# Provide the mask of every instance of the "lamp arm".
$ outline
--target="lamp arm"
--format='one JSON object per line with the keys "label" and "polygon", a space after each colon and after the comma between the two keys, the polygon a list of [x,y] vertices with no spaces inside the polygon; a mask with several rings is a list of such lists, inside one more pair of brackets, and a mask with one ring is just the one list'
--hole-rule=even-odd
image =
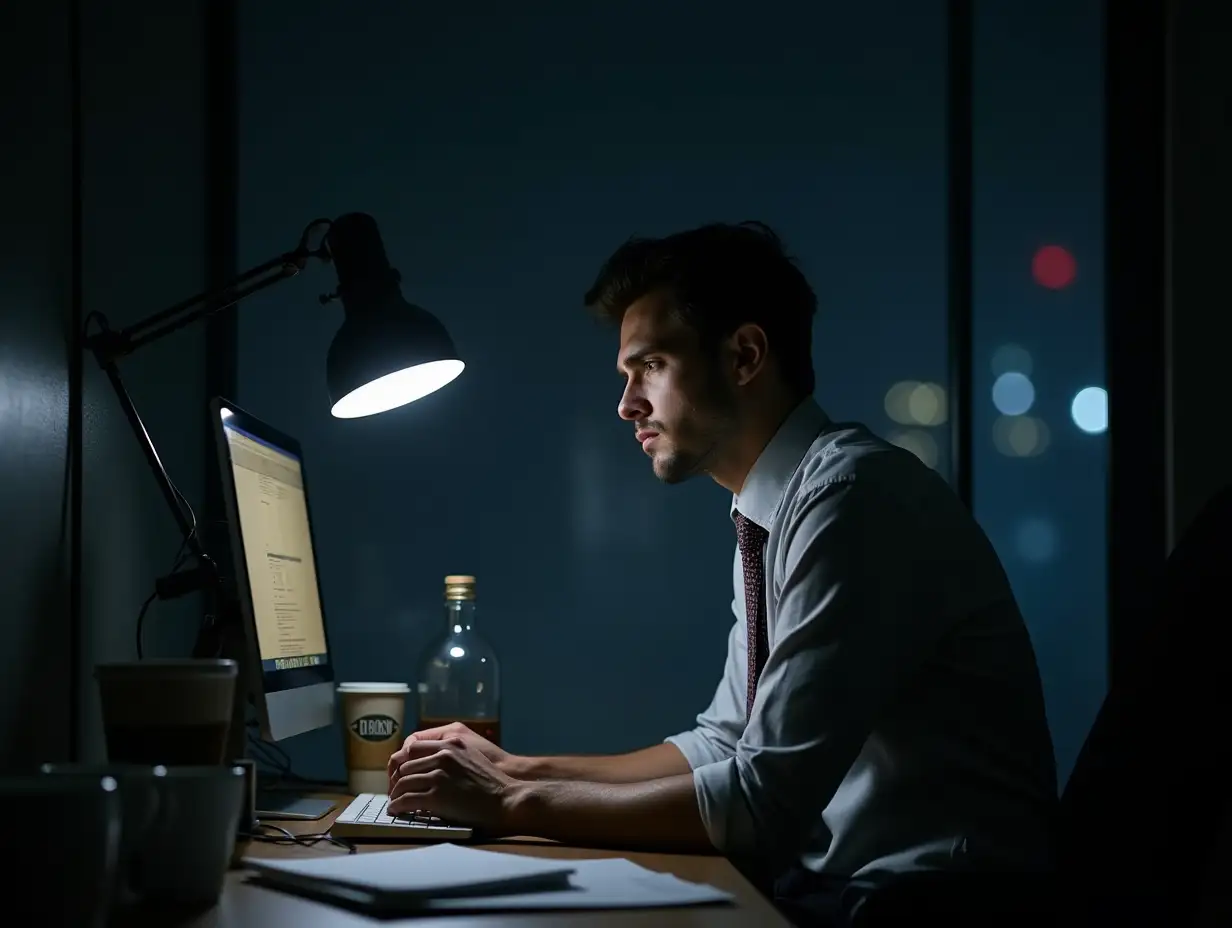
{"label": "lamp arm", "polygon": [[91,335],[83,334],[83,348],[92,352],[109,381],[132,431],[175,519],[187,551],[196,561],[195,568],[174,573],[157,581],[156,590],[160,598],[171,598],[202,589],[219,589],[221,581],[217,565],[204,549],[190,508],[171,479],[120,375],[118,359],[188,324],[229,307],[248,296],[299,273],[312,256],[329,261],[329,255],[324,247],[310,248],[307,241],[315,228],[330,225],[329,220],[315,220],[305,229],[297,248],[241,274],[221,287],[203,293],[169,307],[121,330],[112,330],[102,314],[92,313],[86,319],[98,319],[99,331]]}
{"label": "lamp arm", "polygon": [[216,574],[216,569],[201,544],[195,521],[189,514],[178,490],[172,481],[140,416],[123,382],[115,359],[104,356],[99,358],[99,362],[115,393],[126,419],[159,486],[161,492],[175,519],[188,552],[196,558],[199,568],[211,576],[201,578],[206,581]]}
{"label": "lamp arm", "polygon": [[290,252],[249,271],[220,288],[201,294],[116,332],[110,348],[117,356],[126,355],[183,327],[228,308],[250,295],[298,274],[306,264],[307,257]]}
{"label": "lamp arm", "polygon": [[232,306],[248,296],[298,274],[306,265],[309,258],[316,257],[329,262],[330,256],[324,245],[313,248],[308,243],[315,229],[328,227],[333,223],[326,219],[316,219],[305,228],[296,248],[242,273],[221,286],[196,295],[157,312],[120,330],[111,330],[103,317],[93,314],[97,318],[103,319],[100,332],[85,337],[85,345],[100,359],[122,357],[189,324]]}

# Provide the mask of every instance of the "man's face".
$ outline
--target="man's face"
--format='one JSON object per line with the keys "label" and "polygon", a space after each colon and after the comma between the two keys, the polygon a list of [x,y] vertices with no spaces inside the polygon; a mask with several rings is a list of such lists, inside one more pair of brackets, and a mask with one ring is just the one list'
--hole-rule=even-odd
{"label": "man's face", "polygon": [[717,357],[703,352],[696,333],[672,314],[668,296],[653,293],[633,303],[623,315],[617,368],[627,381],[618,409],[619,416],[633,425],[636,439],[651,458],[656,476],[665,483],[677,483],[704,471],[721,455],[725,440],[735,429],[735,397]]}

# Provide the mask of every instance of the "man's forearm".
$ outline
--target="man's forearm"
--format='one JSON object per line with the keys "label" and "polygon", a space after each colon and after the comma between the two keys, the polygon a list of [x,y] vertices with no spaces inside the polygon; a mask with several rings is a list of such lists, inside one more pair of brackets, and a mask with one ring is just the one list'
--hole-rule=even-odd
{"label": "man's forearm", "polygon": [[507,833],[533,835],[571,844],[651,848],[676,851],[702,853],[714,851],[701,818],[691,773],[683,773],[640,782],[623,783],[566,782],[559,780],[519,782],[510,787],[506,796],[504,829]]}
{"label": "man's forearm", "polygon": [[516,779],[527,781],[565,780],[607,784],[637,783],[690,773],[690,766],[680,750],[670,743],[662,743],[648,748],[621,755],[542,757],[511,757],[505,771]]}

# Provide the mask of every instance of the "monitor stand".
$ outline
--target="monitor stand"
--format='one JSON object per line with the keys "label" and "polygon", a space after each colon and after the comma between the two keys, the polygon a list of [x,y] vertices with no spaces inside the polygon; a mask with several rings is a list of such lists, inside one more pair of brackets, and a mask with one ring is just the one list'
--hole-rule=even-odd
{"label": "monitor stand", "polygon": [[252,668],[248,665],[243,629],[238,619],[238,611],[228,597],[224,617],[201,630],[194,648],[194,656],[228,658],[236,661],[239,669],[233,702],[227,756],[234,760],[248,762],[255,782],[253,793],[253,817],[257,821],[315,821],[323,818],[339,805],[333,800],[303,795],[310,792],[325,792],[338,787],[325,784],[296,783],[294,787],[284,788],[277,784],[278,777],[268,778],[257,775],[255,763],[248,748],[248,704],[250,700]]}

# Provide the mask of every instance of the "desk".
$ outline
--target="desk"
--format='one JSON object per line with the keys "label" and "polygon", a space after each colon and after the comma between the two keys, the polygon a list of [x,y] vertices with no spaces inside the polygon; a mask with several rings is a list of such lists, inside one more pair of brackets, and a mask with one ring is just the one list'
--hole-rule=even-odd
{"label": "desk", "polygon": [[[516,840],[482,846],[489,850],[566,859],[625,857],[649,869],[668,872],[690,881],[710,884],[733,894],[736,900],[730,905],[641,910],[441,916],[377,921],[343,909],[246,883],[246,871],[231,871],[221,901],[215,909],[178,924],[193,928],[247,928],[253,926],[302,925],[314,928],[347,928],[412,925],[416,928],[479,928],[577,925],[581,928],[650,928],[654,926],[677,926],[687,928],[789,928],[790,924],[724,857],[716,856],[605,851],[568,847],[549,842]],[[251,842],[242,853],[254,857],[288,857],[346,853],[327,841],[312,847]],[[329,796],[339,801],[336,810],[317,822],[279,822],[294,834],[322,833],[351,797]],[[403,845],[358,844],[359,854],[392,849]]]}

